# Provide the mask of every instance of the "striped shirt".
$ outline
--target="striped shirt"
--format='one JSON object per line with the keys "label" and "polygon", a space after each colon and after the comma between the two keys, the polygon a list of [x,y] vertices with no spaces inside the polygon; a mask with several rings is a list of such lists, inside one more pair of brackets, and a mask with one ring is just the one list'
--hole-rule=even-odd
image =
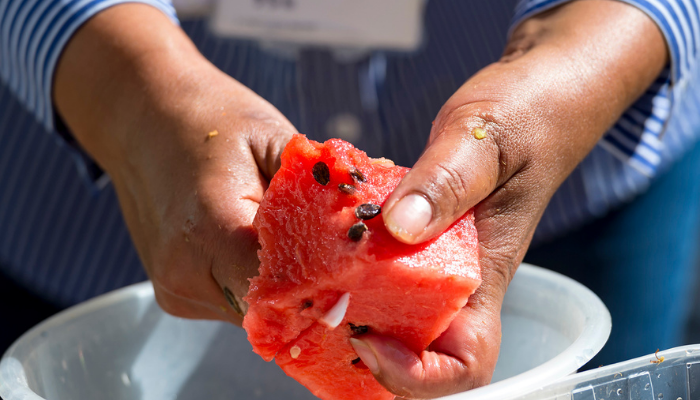
{"label": "striped shirt", "polygon": [[[58,57],[69,38],[83,22],[103,9],[128,0],[0,0],[0,217],[0,261],[3,271],[44,297],[61,305],[70,305],[96,295],[146,278],[120,213],[113,186],[63,128],[51,105],[52,78]],[[566,2],[562,0],[441,0],[427,3],[424,20],[425,43],[417,52],[377,51],[350,59],[330,50],[298,48],[283,51],[259,46],[255,41],[219,37],[209,30],[206,19],[177,19],[172,5],[164,0],[137,0],[161,9],[185,30],[208,60],[271,102],[300,130],[319,141],[332,136],[346,138],[375,157],[386,156],[403,165],[412,165],[419,156],[429,135],[431,123],[441,106],[468,77],[500,57],[509,29],[528,17]],[[700,134],[700,70],[697,65],[700,40],[700,16],[696,0],[624,0],[648,14],[662,30],[671,54],[671,63],[638,101],[625,112],[553,197],[536,232],[535,242],[566,233],[643,193],[657,175],[679,158]]]}

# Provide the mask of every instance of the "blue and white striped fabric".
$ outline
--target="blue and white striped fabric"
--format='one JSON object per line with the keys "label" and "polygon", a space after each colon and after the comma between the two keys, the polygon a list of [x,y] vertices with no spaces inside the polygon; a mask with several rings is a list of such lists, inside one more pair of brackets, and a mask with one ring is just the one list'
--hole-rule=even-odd
{"label": "blue and white striped fabric", "polygon": [[149,4],[160,9],[177,22],[175,11],[170,2],[165,0],[60,0],[56,1],[32,0],[1,0],[0,5],[0,18],[1,42],[0,75],[24,104],[49,131],[53,129],[52,81],[55,67],[62,50],[75,31],[88,19],[106,8],[125,2],[137,2]]}
{"label": "blue and white striped fabric", "polygon": [[[0,263],[6,273],[57,304],[67,305],[145,278],[119,210],[113,187],[108,183],[101,188],[88,178],[90,168],[81,152],[54,131],[57,125],[51,103],[51,81],[57,58],[72,33],[92,15],[122,0],[0,0],[0,97]],[[218,37],[209,30],[205,19],[183,20],[181,25],[207,59],[278,107],[299,130],[318,140],[338,135],[337,121],[354,121],[362,133],[349,139],[372,156],[384,156],[404,165],[412,165],[421,153],[433,120],[445,100],[472,74],[498,59],[504,47],[509,26],[565,1],[469,0],[441,0],[427,3],[425,19],[426,44],[415,53],[375,52],[349,61],[326,50],[300,48],[292,58],[288,48],[283,54],[249,41]],[[657,20],[672,50],[672,65],[624,115],[556,193],[536,234],[536,241],[559,235],[603,214],[645,190],[659,172],[679,158],[700,131],[700,75],[696,64],[699,27],[697,4],[690,0],[629,0]],[[175,20],[173,8],[162,0],[141,0],[158,8]]]}

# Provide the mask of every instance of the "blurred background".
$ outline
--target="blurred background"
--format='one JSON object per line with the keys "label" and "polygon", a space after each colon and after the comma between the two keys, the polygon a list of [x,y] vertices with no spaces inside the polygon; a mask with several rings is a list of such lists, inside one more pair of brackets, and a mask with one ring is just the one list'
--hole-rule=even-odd
{"label": "blurred background", "polygon": [[[202,0],[174,0],[182,27],[201,51],[215,65],[272,103],[302,132],[317,140],[338,137],[351,142],[374,157],[387,157],[402,165],[412,165],[421,153],[435,115],[459,85],[484,66],[499,60],[516,7],[517,0],[473,0],[409,1],[402,6],[402,16],[417,23],[409,26],[396,25],[383,38],[390,50],[369,50],[369,41],[359,49],[348,45],[330,49],[328,44],[303,45],[303,34],[282,45],[274,35],[257,39],[251,37],[267,34],[264,28],[251,27],[246,31],[224,17],[235,12],[235,3],[223,4],[212,17],[213,2]],[[4,351],[14,340],[37,323],[63,309],[103,293],[146,279],[121,217],[113,187],[96,163],[80,149],[60,121],[51,134],[15,95],[15,89],[5,82],[0,84],[0,266],[0,350]],[[692,308],[682,340],[675,340],[674,345],[700,342],[700,283],[693,272],[693,297],[675,299]],[[609,287],[600,286],[587,271],[592,259],[580,256],[581,267],[575,276],[606,300]],[[596,222],[576,231],[571,240],[586,241],[608,222]],[[562,251],[559,260],[579,258],[557,242],[549,247],[542,239],[540,252]],[[666,293],[667,281],[648,282],[665,300],[673,300],[673,294]],[[535,252],[529,257],[532,262],[554,268]],[[272,7],[285,7],[294,0],[269,1]],[[613,310],[613,333],[616,314],[625,314],[625,309]],[[653,344],[644,351],[628,357],[654,352]],[[642,307],[634,313],[653,312]],[[597,358],[588,367],[598,367]]]}

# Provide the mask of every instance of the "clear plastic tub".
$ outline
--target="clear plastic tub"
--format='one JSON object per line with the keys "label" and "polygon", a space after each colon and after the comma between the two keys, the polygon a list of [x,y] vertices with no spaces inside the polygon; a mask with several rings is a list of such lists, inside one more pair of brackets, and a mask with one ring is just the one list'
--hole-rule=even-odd
{"label": "clear plastic tub", "polygon": [[[100,297],[59,314],[29,331],[10,347],[0,362],[0,396],[5,400],[50,400],[139,399],[149,400],[224,399],[313,399],[312,395],[280,370],[274,363],[266,363],[251,351],[244,332],[238,328],[218,322],[184,320],[164,314],[155,302],[150,283],[141,283]],[[502,313],[503,333],[501,353],[492,386],[449,397],[455,399],[491,399],[527,393],[574,372],[602,348],[610,332],[610,316],[602,302],[585,287],[559,274],[524,264],[517,273],[507,294]]]}
{"label": "clear plastic tub", "polygon": [[515,396],[501,399],[504,400],[587,400],[608,399],[631,400],[691,400],[700,399],[700,345],[692,345],[672,349],[581,373],[564,379],[523,396]]}

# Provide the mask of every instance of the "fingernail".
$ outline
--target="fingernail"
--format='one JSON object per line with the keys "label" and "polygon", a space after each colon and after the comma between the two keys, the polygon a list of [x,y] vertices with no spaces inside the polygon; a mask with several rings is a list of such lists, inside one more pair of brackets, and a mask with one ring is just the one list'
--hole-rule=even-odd
{"label": "fingernail", "polygon": [[379,367],[376,356],[372,350],[363,342],[359,340],[354,338],[350,338],[350,342],[354,349],[357,354],[372,373],[375,375],[379,373]]}
{"label": "fingernail", "polygon": [[424,197],[416,194],[411,194],[406,196],[393,206],[389,213],[385,218],[387,228],[396,236],[407,241],[411,241],[421,234],[432,220],[432,207]]}

